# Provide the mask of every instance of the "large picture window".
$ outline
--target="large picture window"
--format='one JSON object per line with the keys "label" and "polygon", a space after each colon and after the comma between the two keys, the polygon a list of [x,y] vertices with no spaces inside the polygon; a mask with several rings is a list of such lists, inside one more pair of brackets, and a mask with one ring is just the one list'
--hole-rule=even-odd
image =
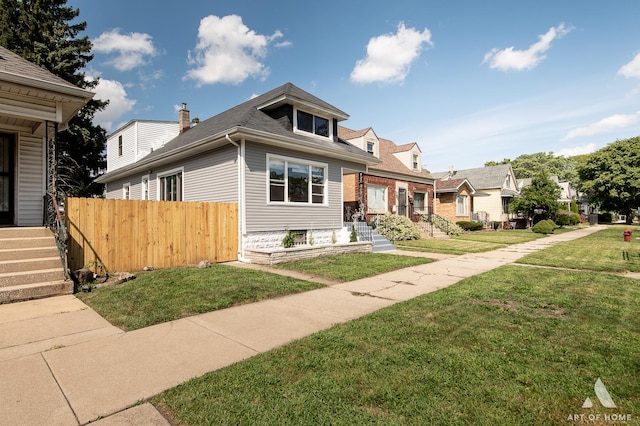
{"label": "large picture window", "polygon": [[159,176],[158,180],[159,182],[159,199],[162,201],[183,201],[182,192],[182,187],[183,175],[181,171],[170,174]]}
{"label": "large picture window", "polygon": [[302,160],[283,158],[268,158],[269,176],[269,189],[268,202],[295,203],[325,204],[326,200],[327,165],[307,162]]}
{"label": "large picture window", "polygon": [[312,114],[303,111],[297,110],[296,113],[296,129],[302,131],[315,134],[319,136],[330,137],[329,120],[325,118],[316,116]]}
{"label": "large picture window", "polygon": [[367,211],[371,213],[378,212],[387,212],[387,186],[367,185]]}

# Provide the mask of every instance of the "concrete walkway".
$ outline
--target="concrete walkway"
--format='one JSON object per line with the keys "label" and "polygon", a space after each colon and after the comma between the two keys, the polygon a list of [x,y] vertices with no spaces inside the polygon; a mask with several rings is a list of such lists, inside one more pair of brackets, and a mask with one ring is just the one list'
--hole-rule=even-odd
{"label": "concrete walkway", "polygon": [[442,258],[438,261],[355,281],[330,285],[321,289],[199,315],[125,333],[110,324],[72,295],[0,306],[0,425],[77,425],[99,420],[96,425],[166,425],[170,424],[150,404],[134,405],[185,381],[338,324],[346,322],[377,310],[448,286],[468,277],[511,263],[525,255],[561,242],[579,238],[602,229],[602,227],[589,227],[489,252]]}

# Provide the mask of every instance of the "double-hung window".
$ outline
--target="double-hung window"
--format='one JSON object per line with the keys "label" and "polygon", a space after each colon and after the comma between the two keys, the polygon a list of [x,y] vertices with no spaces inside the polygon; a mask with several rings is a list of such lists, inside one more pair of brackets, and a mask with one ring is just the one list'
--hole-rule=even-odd
{"label": "double-hung window", "polygon": [[148,176],[144,176],[141,181],[141,184],[142,200],[149,200],[149,178]]}
{"label": "double-hung window", "polygon": [[159,192],[159,199],[162,201],[182,201],[183,199],[182,195],[183,177],[182,171],[178,171],[169,174],[158,176]]}
{"label": "double-hung window", "polygon": [[268,195],[268,201],[271,203],[293,203],[326,204],[327,170],[327,164],[313,163],[302,160],[287,158],[268,157],[269,188]]}
{"label": "double-hung window", "polygon": [[414,192],[414,211],[418,212],[422,212],[425,211],[425,193],[421,192]]}
{"label": "double-hung window", "polygon": [[367,211],[371,213],[383,213],[387,211],[387,186],[373,185],[367,185]]}
{"label": "double-hung window", "polygon": [[467,198],[469,198],[465,195],[458,195],[456,201],[456,215],[459,216],[464,216],[468,214],[468,209]]}
{"label": "double-hung window", "polygon": [[330,122],[328,119],[311,114],[300,110],[296,110],[296,118],[295,129],[301,131],[325,137],[330,137]]}
{"label": "double-hung window", "polygon": [[130,199],[130,183],[125,183],[123,186],[123,199],[128,200]]}

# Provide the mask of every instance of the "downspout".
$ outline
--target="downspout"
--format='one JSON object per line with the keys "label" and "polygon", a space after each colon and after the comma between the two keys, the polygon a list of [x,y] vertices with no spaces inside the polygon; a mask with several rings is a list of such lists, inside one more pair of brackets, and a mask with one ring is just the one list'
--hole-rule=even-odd
{"label": "downspout", "polygon": [[437,180],[434,179],[433,186],[433,213],[435,214],[437,213],[436,209],[437,203],[437,197],[436,193],[437,189]]}
{"label": "downspout", "polygon": [[251,262],[244,257],[244,249],[243,236],[246,232],[246,223],[245,194],[244,188],[245,184],[244,156],[245,154],[245,142],[244,137],[239,144],[230,138],[229,133],[224,136],[231,144],[237,148],[237,158],[238,172],[237,170],[238,188],[239,214],[238,217],[239,222],[238,231],[238,260],[244,262]]}

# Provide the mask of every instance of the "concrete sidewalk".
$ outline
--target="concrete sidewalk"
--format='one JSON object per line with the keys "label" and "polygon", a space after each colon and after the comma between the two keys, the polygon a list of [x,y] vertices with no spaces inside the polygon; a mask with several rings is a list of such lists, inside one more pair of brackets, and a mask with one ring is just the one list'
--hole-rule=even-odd
{"label": "concrete sidewalk", "polygon": [[149,404],[128,408],[184,381],[242,360],[340,323],[346,322],[377,310],[453,284],[467,277],[482,273],[514,261],[527,254],[561,242],[579,238],[602,229],[602,227],[590,227],[489,252],[451,257],[434,262],[355,281],[331,285],[321,289],[194,316],[126,333],[111,325],[72,295],[0,306],[0,423],[27,425],[78,425],[98,420],[97,425],[168,425],[167,421]]}

